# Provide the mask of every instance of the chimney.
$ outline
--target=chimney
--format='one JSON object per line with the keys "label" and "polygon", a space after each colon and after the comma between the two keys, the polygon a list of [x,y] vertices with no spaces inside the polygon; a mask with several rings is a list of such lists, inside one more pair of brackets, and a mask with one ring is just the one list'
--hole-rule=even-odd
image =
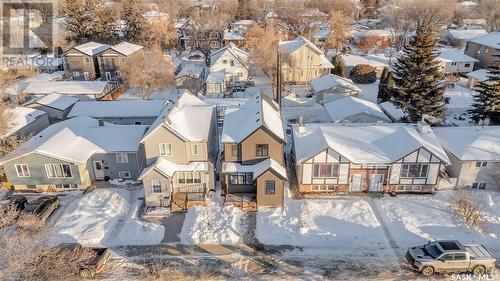
{"label": "chimney", "polygon": [[304,134],[306,130],[305,129],[305,128],[302,116],[300,116],[299,119],[299,131],[298,129],[299,134]]}
{"label": "chimney", "polygon": [[422,120],[417,122],[417,130],[422,134],[427,134],[431,132],[431,128],[429,124]]}
{"label": "chimney", "polygon": [[101,126],[99,127],[104,126],[104,121],[101,117],[101,119],[98,119],[98,125]]}

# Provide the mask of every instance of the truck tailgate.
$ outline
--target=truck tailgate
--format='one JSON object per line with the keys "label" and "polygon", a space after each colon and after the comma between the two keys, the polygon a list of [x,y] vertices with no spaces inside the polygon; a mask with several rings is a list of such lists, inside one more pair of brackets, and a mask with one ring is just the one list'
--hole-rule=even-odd
{"label": "truck tailgate", "polygon": [[488,260],[495,260],[495,257],[482,245],[464,245],[465,249],[469,252],[471,259]]}

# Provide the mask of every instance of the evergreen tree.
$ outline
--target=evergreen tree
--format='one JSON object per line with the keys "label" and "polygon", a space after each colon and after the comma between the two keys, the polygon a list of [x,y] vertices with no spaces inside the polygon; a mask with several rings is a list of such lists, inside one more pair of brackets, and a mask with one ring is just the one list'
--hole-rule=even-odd
{"label": "evergreen tree", "polygon": [[340,55],[336,55],[333,60],[334,69],[332,69],[332,74],[339,75],[337,76],[345,77],[345,69],[343,65],[340,61]]}
{"label": "evergreen tree", "polygon": [[108,43],[113,37],[114,28],[113,27],[114,20],[110,12],[107,8],[103,0],[74,0],[66,2],[65,18],[66,18],[67,41],[78,43],[78,44],[90,41],[99,41]]}
{"label": "evergreen tree", "polygon": [[395,64],[393,74],[395,87],[392,92],[394,104],[405,111],[410,122],[415,122],[420,120],[423,114],[429,115],[438,118],[442,118],[444,112],[443,105],[443,95],[445,87],[443,81],[444,77],[441,71],[437,60],[438,54],[436,47],[436,39],[432,37],[432,29],[426,24],[420,24],[417,29],[416,34],[404,48],[402,56],[398,58]]}
{"label": "evergreen tree", "polygon": [[382,72],[378,88],[378,94],[377,99],[379,102],[383,102],[391,100],[391,92],[394,85],[394,81],[392,75],[392,73],[387,69],[389,68],[385,67]]}
{"label": "evergreen tree", "polygon": [[469,112],[471,119],[477,122],[489,118],[490,124],[495,125],[500,124],[500,68],[496,66],[496,68],[488,73],[488,80],[479,82],[475,89],[475,91],[478,93],[473,96],[473,101],[472,108]]}
{"label": "evergreen tree", "polygon": [[142,5],[141,0],[122,0],[122,11],[121,18],[124,24],[123,31],[125,40],[130,41],[136,43],[140,43],[144,38],[143,31],[147,29],[148,23],[147,19],[143,16],[144,8]]}

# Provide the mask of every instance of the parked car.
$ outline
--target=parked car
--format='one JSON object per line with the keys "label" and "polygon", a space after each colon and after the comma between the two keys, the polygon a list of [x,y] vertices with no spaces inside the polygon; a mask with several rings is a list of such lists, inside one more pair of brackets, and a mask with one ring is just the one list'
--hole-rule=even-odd
{"label": "parked car", "polygon": [[451,240],[443,240],[441,241],[434,241],[422,246],[418,246],[409,248],[406,255],[407,260],[414,269],[426,276],[432,276],[435,272],[452,273],[456,273],[471,272],[477,276],[487,273],[495,268],[496,261],[494,257],[488,249],[482,245],[478,244],[470,245],[462,245],[459,241]]}
{"label": "parked car", "polygon": [[26,206],[28,202],[27,201],[26,197],[21,195],[13,195],[9,197],[6,200],[0,201],[0,210],[6,212],[10,206],[14,206],[18,211],[22,211]]}
{"label": "parked car", "polygon": [[42,196],[28,203],[28,205],[24,208],[24,212],[33,214],[40,223],[45,223],[47,219],[59,206],[59,200],[57,196]]}
{"label": "parked car", "polygon": [[84,278],[91,278],[98,274],[102,273],[106,267],[112,253],[106,248],[88,248],[84,247],[79,244],[75,243],[62,243],[56,247],[60,248],[72,250],[76,250],[77,248],[82,249],[87,249],[91,251],[93,256],[89,261],[79,266],[79,275]]}

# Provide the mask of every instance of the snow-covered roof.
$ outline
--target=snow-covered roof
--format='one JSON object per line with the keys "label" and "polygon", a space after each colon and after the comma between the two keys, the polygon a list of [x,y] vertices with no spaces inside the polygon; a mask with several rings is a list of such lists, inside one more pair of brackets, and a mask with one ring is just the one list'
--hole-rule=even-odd
{"label": "snow-covered roof", "polygon": [[193,61],[183,60],[180,65],[181,69],[180,70],[176,75],[177,79],[179,77],[185,77],[200,78],[205,68],[205,64],[204,61]]}
{"label": "snow-covered roof", "polygon": [[210,72],[207,77],[206,80],[207,83],[224,83],[225,79],[225,72],[223,71],[217,71],[215,72]]}
{"label": "snow-covered roof", "polygon": [[361,114],[369,115],[378,118],[382,121],[391,122],[391,121],[383,112],[378,105],[372,102],[358,98],[349,96],[347,96],[328,103],[325,103],[324,106],[329,115],[333,122],[341,122],[347,118],[354,115]]}
{"label": "snow-covered roof", "polygon": [[145,126],[116,125],[104,122],[104,126],[99,126],[98,120],[88,117],[76,117],[51,125],[39,133],[23,144],[1,161],[3,162],[34,152],[66,161],[83,164],[95,153],[132,152],[136,152],[139,146],[139,142],[146,128]]}
{"label": "snow-covered roof", "polygon": [[3,113],[8,121],[8,125],[5,132],[1,137],[8,137],[29,124],[30,124],[43,115],[47,113],[43,111],[26,107],[17,106],[12,108],[7,108],[5,113]]}
{"label": "snow-covered roof", "polygon": [[47,95],[52,93],[56,93],[70,95],[96,95],[103,94],[108,83],[107,81],[53,81],[35,82],[31,82],[23,91],[23,93],[31,95]]}
{"label": "snow-covered roof", "polygon": [[391,117],[395,120],[401,120],[405,115],[404,111],[400,108],[397,108],[392,102],[388,101],[380,103],[380,105],[385,112]]}
{"label": "snow-covered roof", "polygon": [[142,139],[141,142],[145,139],[160,127],[165,127],[176,133],[181,137],[190,141],[207,141],[215,107],[207,104],[187,91],[178,94],[172,102],[165,107]]}
{"label": "snow-covered roof", "polygon": [[435,133],[441,142],[444,148],[452,154],[458,159],[464,161],[473,161],[477,160],[488,161],[500,161],[500,126],[488,126],[484,127],[474,126],[469,127],[446,127],[434,128]]}
{"label": "snow-covered roof", "polygon": [[222,164],[222,173],[233,173],[237,172],[246,173],[253,173],[253,179],[256,179],[265,172],[269,170],[272,170],[282,177],[283,179],[287,178],[286,168],[279,164],[278,162],[271,158],[266,159],[253,165],[243,165],[239,163],[231,162],[226,162]]}
{"label": "snow-covered roof", "polygon": [[467,76],[470,77],[474,78],[476,80],[481,81],[485,81],[489,79],[488,75],[489,73],[489,71],[485,69],[480,69],[475,71],[467,73]]}
{"label": "snow-covered roof", "polygon": [[152,165],[144,169],[138,179],[140,180],[147,174],[151,171],[154,170],[170,178],[172,178],[175,172],[190,171],[208,171],[208,162],[190,162],[187,164],[180,164],[174,163],[163,158],[159,157]]}
{"label": "snow-covered roof", "polygon": [[76,46],[73,48],[75,49],[90,56],[93,56],[103,52],[104,51],[110,48],[111,48],[111,46],[107,44],[103,44],[95,42],[87,42],[87,43]]}
{"label": "snow-covered roof", "polygon": [[249,54],[241,49],[236,47],[231,41],[229,44],[222,48],[214,52],[210,55],[210,64],[213,65],[223,56],[226,52],[230,54],[246,67],[247,67]]}
{"label": "snow-covered roof", "polygon": [[262,126],[266,128],[275,135],[275,137],[285,142],[283,125],[280,112],[277,104],[268,97],[262,94],[258,94],[240,107],[239,109],[226,110],[224,120],[224,125],[222,135],[221,142],[226,143],[239,143],[249,136],[255,131]]}
{"label": "snow-covered roof", "polygon": [[492,48],[495,49],[500,49],[500,32],[492,32],[487,34],[469,39],[468,41]]}
{"label": "snow-covered roof", "polygon": [[450,162],[439,141],[432,131],[425,133],[420,133],[417,128],[417,125],[409,124],[399,124],[393,123],[383,124],[341,124],[326,123],[322,124],[305,124],[304,133],[299,133],[299,126],[295,125],[293,129],[294,145],[297,163],[301,163],[309,159],[329,147],[352,162],[358,164],[389,164],[395,162],[418,149],[423,147],[433,154],[446,164]]}
{"label": "snow-covered roof", "polygon": [[351,79],[346,78],[332,74],[328,74],[323,76],[315,78],[309,81],[309,83],[314,92],[319,92],[327,90],[331,90],[333,92],[337,91],[342,92],[350,91],[358,93],[362,90],[356,86]]}
{"label": "snow-covered roof", "polygon": [[361,64],[365,64],[370,65],[377,68],[378,67],[384,67],[388,66],[388,58],[383,55],[372,55],[364,56],[352,54],[342,54],[340,58],[343,62],[345,66],[350,67],[354,67],[357,65]]}
{"label": "snow-covered roof", "polygon": [[167,102],[160,100],[121,100],[119,101],[80,101],[75,104],[68,115],[69,118],[80,116],[85,116],[98,118],[99,117],[152,117],[159,116]]}
{"label": "snow-covered roof", "polygon": [[354,33],[353,36],[358,37],[370,36],[387,37],[392,37],[393,35],[392,31],[383,29],[372,29],[370,30],[362,30]]}
{"label": "snow-covered roof", "polygon": [[111,49],[116,51],[126,56],[128,56],[144,48],[143,47],[143,46],[138,45],[127,42],[124,42],[120,43],[111,47]]}
{"label": "snow-covered roof", "polygon": [[449,29],[451,30],[447,30],[448,34],[452,37],[456,39],[463,40],[471,39],[472,38],[486,34],[487,34],[487,31],[483,29],[467,29],[463,30]]}
{"label": "snow-covered roof", "polygon": [[78,102],[78,99],[70,96],[64,96],[56,93],[52,93],[52,94],[47,95],[40,98],[33,102],[42,105],[60,110],[64,110],[70,107],[77,102]]}
{"label": "snow-covered roof", "polygon": [[245,40],[245,35],[242,31],[238,30],[234,30],[225,29],[223,35],[224,40],[233,41],[241,40]]}
{"label": "snow-covered roof", "polygon": [[224,98],[212,97],[210,95],[202,97],[204,102],[210,105],[214,105],[220,107],[224,107],[228,108],[232,107],[234,108],[238,108],[247,102],[251,98]]}
{"label": "snow-covered roof", "polygon": [[445,50],[441,51],[439,56],[438,59],[445,62],[478,62],[478,60],[467,55],[462,52],[454,51]]}

